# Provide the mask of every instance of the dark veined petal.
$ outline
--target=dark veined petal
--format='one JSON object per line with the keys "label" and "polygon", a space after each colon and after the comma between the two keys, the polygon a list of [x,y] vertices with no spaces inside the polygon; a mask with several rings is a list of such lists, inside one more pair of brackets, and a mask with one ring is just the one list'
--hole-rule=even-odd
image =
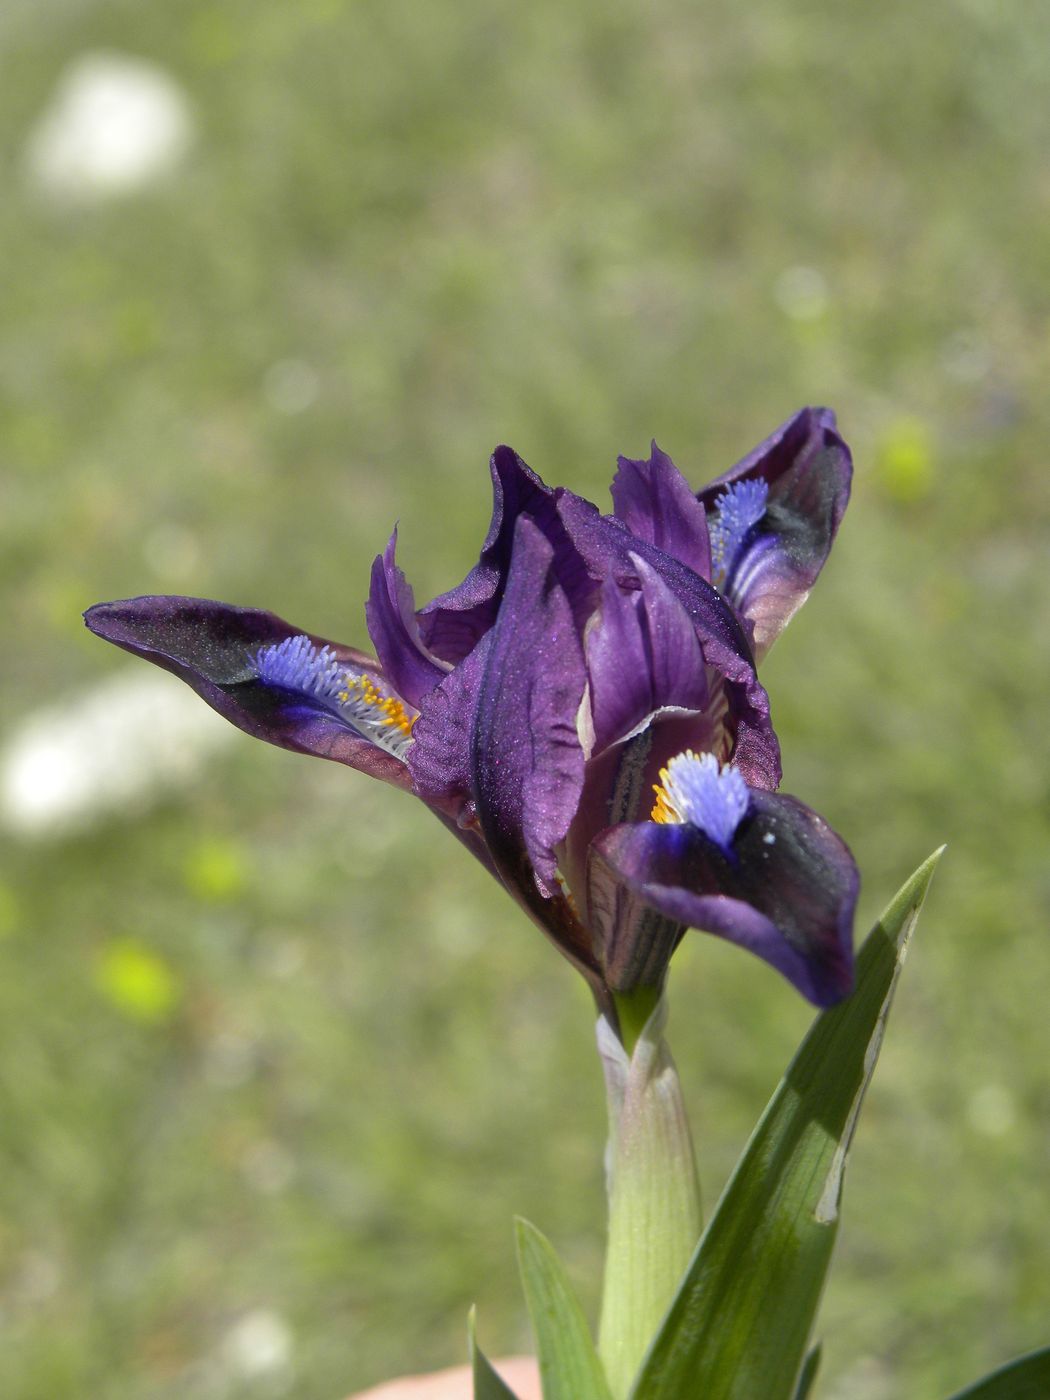
{"label": "dark veined petal", "polygon": [[[661,989],[672,955],[686,930],[683,923],[660,912],[620,876],[603,853],[603,842],[590,847],[586,867],[587,916],[595,955],[601,967],[604,981],[615,994],[628,994],[643,985]],[[624,831],[634,828],[621,827],[614,829]]]}
{"label": "dark veined petal", "polygon": [[710,580],[710,551],[706,512],[683,475],[653,441],[649,459],[634,460],[621,456],[611,489],[615,516],[623,522],[635,537],[657,547],[689,567],[706,580]]}
{"label": "dark veined petal", "polygon": [[395,529],[383,554],[375,559],[371,575],[370,593],[365,609],[369,633],[384,671],[401,697],[418,709],[422,698],[443,680],[449,669],[448,664],[439,664],[425,648],[420,637],[411,589],[395,560],[397,533]]}
{"label": "dark veined petal", "polygon": [[585,685],[584,659],[568,599],[553,575],[554,549],[532,520],[521,518],[516,527],[511,568],[482,674],[472,739],[473,788],[479,819],[491,852],[506,881],[519,887],[535,879],[544,895],[554,892],[557,864],[553,849],[563,840],[576,809],[583,780],[584,758],[576,723]]}
{"label": "dark veined petal", "polygon": [[[596,900],[591,919],[603,920],[598,939],[616,948],[618,977],[653,979],[652,959],[645,948],[647,907],[675,925],[698,928],[746,947],[777,969],[816,1005],[827,1006],[843,998],[852,988],[852,924],[860,878],[848,848],[817,814],[793,798],[751,790],[747,809],[727,849],[691,823],[645,823],[611,828],[595,842],[593,860],[606,868],[592,871],[592,885],[606,892],[610,878],[623,883],[634,900],[622,895],[615,913],[633,913],[634,923],[615,926],[602,911],[611,906],[607,892]],[[665,933],[664,946],[674,941]]]}
{"label": "dark veined petal", "polygon": [[[336,704],[325,701],[327,678],[339,669],[365,686],[371,683],[382,696],[392,692],[375,660],[358,651],[305,634],[271,613],[192,598],[147,596],[93,606],[85,615],[86,624],[93,633],[181,677],[217,711],[247,733],[281,747],[342,762],[405,789],[411,784],[404,760],[352,726]],[[283,659],[285,675],[291,676],[298,656],[299,688],[267,682],[259,671],[278,674]],[[262,653],[276,660],[268,667],[259,664]]]}
{"label": "dark veined petal", "polygon": [[849,498],[853,462],[848,448],[837,431],[834,413],[824,408],[804,408],[739,463],[698,494],[708,512],[712,543],[712,578],[751,629],[755,654],[760,659],[803,602],[825,563]]}

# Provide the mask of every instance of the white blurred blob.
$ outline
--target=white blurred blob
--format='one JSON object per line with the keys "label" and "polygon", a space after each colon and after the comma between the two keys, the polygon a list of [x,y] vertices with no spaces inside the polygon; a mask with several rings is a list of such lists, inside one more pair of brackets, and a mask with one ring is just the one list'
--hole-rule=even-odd
{"label": "white blurred blob", "polygon": [[298,414],[310,408],[317,399],[319,390],[319,378],[316,370],[308,363],[299,359],[289,358],[274,363],[266,372],[263,387],[265,396],[270,405],[278,411],[288,415]]}
{"label": "white blurred blob", "polygon": [[800,265],[786,269],[777,278],[774,289],[774,296],[782,311],[793,320],[808,321],[819,319],[828,309],[830,298],[827,283],[822,273],[814,268]]}
{"label": "white blurred blob", "polygon": [[1010,1091],[1002,1085],[991,1083],[982,1086],[973,1093],[967,1104],[967,1116],[971,1126],[982,1135],[993,1138],[1006,1137],[1016,1125],[1017,1113],[1014,1098]]}
{"label": "white blurred blob", "polygon": [[121,673],[90,689],[81,690],[70,702],[40,709],[8,735],[0,754],[0,822],[10,831],[29,838],[45,838],[89,827],[111,815],[141,812],[170,788],[187,785],[201,774],[208,759],[229,742],[235,731],[197,696],[172,677],[142,669]]}
{"label": "white blurred blob", "polygon": [[160,179],[181,161],[193,139],[193,121],[188,99],[173,79],[155,64],[114,53],[100,51],[84,53],[67,67],[59,79],[52,100],[29,135],[25,153],[26,168],[33,184],[50,197],[78,202],[97,202],[131,193]]}
{"label": "white blurred blob", "polygon": [[243,1379],[261,1378],[286,1369],[292,1360],[293,1339],[290,1327],[280,1315],[268,1309],[257,1309],[242,1317],[227,1333],[222,1344],[223,1359],[231,1372]]}

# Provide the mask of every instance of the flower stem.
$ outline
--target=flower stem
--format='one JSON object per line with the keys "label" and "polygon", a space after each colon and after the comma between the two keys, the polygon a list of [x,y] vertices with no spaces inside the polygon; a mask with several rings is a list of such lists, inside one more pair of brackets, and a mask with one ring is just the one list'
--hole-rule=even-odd
{"label": "flower stem", "polygon": [[609,1227],[598,1348],[614,1398],[625,1400],[646,1351],[672,1299],[698,1239],[701,1225],[700,1198],[693,1147],[677,1072],[663,1036],[667,1012],[663,998],[649,998],[649,1013],[641,1020],[642,1000],[633,998],[625,1016],[624,999],[617,999],[623,1043],[603,1017],[598,1024],[598,1045],[605,1072],[610,1124],[607,1172]]}
{"label": "flower stem", "polygon": [[620,1027],[620,1039],[628,1056],[632,1054],[636,1044],[661,998],[661,992],[658,988],[642,986],[629,995],[613,994],[615,1005]]}

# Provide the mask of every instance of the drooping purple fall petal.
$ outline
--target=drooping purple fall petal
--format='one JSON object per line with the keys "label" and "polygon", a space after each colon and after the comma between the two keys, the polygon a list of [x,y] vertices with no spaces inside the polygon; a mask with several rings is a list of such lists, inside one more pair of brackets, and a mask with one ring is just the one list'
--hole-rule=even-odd
{"label": "drooping purple fall petal", "polygon": [[[693,822],[626,825],[604,832],[594,844],[592,881],[601,886],[611,879],[625,886],[643,907],[647,906],[674,924],[702,929],[749,949],[776,968],[816,1005],[830,1005],[849,993],[852,986],[851,934],[859,877],[849,849],[818,815],[792,797],[752,791],[747,813],[740,822],[727,851]],[[618,950],[614,975],[630,983],[649,962],[643,918],[634,931],[625,922],[601,929],[600,940]],[[607,895],[594,902],[591,918],[606,919],[610,901]]]}
{"label": "drooping purple fall petal", "polygon": [[[364,678],[386,695],[391,690],[377,663],[362,652],[303,633],[272,613],[192,598],[147,596],[93,606],[85,615],[86,624],[95,634],[181,677],[217,711],[247,733],[279,746],[341,762],[403,788],[411,786],[405,761],[358,730],[323,690],[325,669],[333,664],[352,678]],[[297,687],[291,683],[293,658],[285,654],[284,684],[274,684],[274,670],[267,681],[260,673],[258,657],[293,642],[303,636],[313,656],[300,655],[297,675],[306,683]]]}

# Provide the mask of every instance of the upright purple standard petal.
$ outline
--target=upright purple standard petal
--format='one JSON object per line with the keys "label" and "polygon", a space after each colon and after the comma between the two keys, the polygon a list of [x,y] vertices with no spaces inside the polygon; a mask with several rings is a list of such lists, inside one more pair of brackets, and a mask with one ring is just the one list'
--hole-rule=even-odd
{"label": "upright purple standard petal", "polygon": [[593,505],[566,492],[558,502],[558,511],[575,550],[593,578],[613,577],[626,590],[642,588],[635,555],[655,572],[688,614],[700,641],[706,664],[720,675],[734,717],[735,731],[734,761],[750,785],[774,790],[781,778],[779,745],[770,720],[768,697],[756,675],[751,648],[737,617],[711,584],[675,558],[647,542],[636,539],[619,520],[601,516]]}
{"label": "upright purple standard petal", "polygon": [[363,678],[386,692],[386,681],[376,662],[359,651],[301,633],[272,613],[193,598],[148,596],[93,606],[85,615],[86,626],[97,635],[172,672],[186,682],[217,711],[247,733],[282,747],[342,762],[402,788],[411,786],[405,761],[355,727],[348,717],[353,707],[340,704],[330,683],[336,668],[351,678]]}
{"label": "upright purple standard petal", "polygon": [[641,585],[638,589],[623,588],[610,576],[603,583],[599,612],[586,633],[586,652],[596,753],[624,737],[663,707],[700,711],[706,705],[709,691],[704,654],[692,619],[660,577],[643,559],[636,555],[631,558]]}
{"label": "upright purple standard petal", "polygon": [[411,589],[395,560],[397,533],[395,529],[383,554],[375,559],[372,570],[370,592],[365,611],[369,632],[381,665],[401,697],[417,708],[422,698],[442,681],[450,668],[447,664],[439,664],[424,646],[419,633]]}
{"label": "upright purple standard petal", "polygon": [[493,496],[492,516],[478,563],[461,583],[428,604],[417,614],[420,634],[427,649],[443,660],[456,664],[469,654],[479,639],[494,624],[509,569],[516,522],[521,514],[548,519],[553,513],[554,494],[511,448],[504,445],[496,447],[490,462]]}
{"label": "upright purple standard petal", "polygon": [[690,568],[705,579],[710,580],[710,551],[706,513],[686,480],[669,457],[653,441],[649,459],[631,459],[621,456],[618,460],[618,470],[611,487],[615,516],[622,521],[636,538],[654,545]]}
{"label": "upright purple standard petal", "polygon": [[546,895],[555,887],[556,867],[555,846],[564,838],[579,800],[585,760],[575,725],[585,685],[584,659],[567,598],[552,576],[553,549],[533,522],[521,518],[516,529],[512,564],[481,683],[472,743],[475,798],[482,827],[499,867],[513,883],[535,880]]}
{"label": "upright purple standard petal", "polygon": [[440,685],[422,699],[420,714],[413,731],[415,742],[407,756],[415,792],[426,801],[441,803],[456,801],[474,806],[473,738],[478,702],[494,636],[489,630],[466,658],[447,675]]}
{"label": "upright purple standard petal", "polygon": [[[595,843],[593,860],[606,869],[592,872],[592,879],[605,888],[610,877],[624,885],[637,902],[635,912],[646,906],[674,925],[699,928],[748,948],[776,968],[817,1006],[831,1005],[852,989],[852,925],[860,877],[848,848],[818,815],[791,797],[751,790],[748,809],[727,846],[691,822],[647,823],[610,828]],[[613,974],[630,979],[640,968],[653,975],[637,945],[640,933],[621,922],[599,930],[601,940],[617,949],[619,964]],[[598,900],[595,913],[601,918],[603,903]]]}
{"label": "upright purple standard petal", "polygon": [[708,512],[713,548],[712,579],[752,630],[755,655],[760,659],[808,595],[826,559],[849,499],[852,470],[850,451],[836,429],[834,413],[824,408],[807,408],[800,411],[744,459],[698,495]]}

